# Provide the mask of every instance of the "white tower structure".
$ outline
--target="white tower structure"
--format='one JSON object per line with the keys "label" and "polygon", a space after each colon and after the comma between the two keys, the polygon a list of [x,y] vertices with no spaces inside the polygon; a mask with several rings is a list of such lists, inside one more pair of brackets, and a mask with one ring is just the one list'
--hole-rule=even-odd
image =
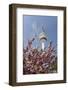
{"label": "white tower structure", "polygon": [[47,41],[47,38],[44,32],[42,32],[39,34],[39,38],[41,42],[41,48],[44,52],[45,46],[45,41]]}

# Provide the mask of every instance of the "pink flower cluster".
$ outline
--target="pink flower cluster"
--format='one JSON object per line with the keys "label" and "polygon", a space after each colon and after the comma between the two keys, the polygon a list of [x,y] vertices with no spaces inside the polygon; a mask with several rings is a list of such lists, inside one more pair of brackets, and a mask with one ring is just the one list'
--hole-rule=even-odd
{"label": "pink flower cluster", "polygon": [[23,50],[24,54],[23,55],[23,74],[36,74],[49,73],[57,73],[57,56],[55,48],[52,46],[52,42],[51,41],[48,47],[48,48],[45,49],[45,51],[40,50],[39,52],[39,50],[35,48],[36,49],[27,49],[27,48]]}

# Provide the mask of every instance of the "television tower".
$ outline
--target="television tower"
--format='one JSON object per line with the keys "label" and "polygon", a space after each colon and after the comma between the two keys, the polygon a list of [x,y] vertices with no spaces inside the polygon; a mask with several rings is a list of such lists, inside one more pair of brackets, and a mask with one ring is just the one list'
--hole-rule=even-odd
{"label": "television tower", "polygon": [[43,31],[39,34],[39,38],[41,43],[41,48],[44,52],[45,48],[45,41],[47,41],[47,37]]}

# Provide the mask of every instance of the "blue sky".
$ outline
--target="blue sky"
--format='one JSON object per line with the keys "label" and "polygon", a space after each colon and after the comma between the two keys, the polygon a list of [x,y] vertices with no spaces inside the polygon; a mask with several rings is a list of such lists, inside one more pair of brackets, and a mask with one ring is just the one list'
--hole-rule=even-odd
{"label": "blue sky", "polygon": [[[23,28],[24,32],[23,30],[24,34],[24,41],[23,39],[24,43],[24,47],[26,47],[28,42],[28,40],[30,40],[34,35],[38,35],[37,36],[42,32],[42,28],[41,28],[43,25],[46,36],[47,35],[46,48],[51,40],[52,41],[54,46],[57,45],[57,16],[36,16],[24,15],[23,18],[24,26],[24,30]],[[33,42],[33,46],[36,47],[36,44],[38,47],[39,43],[39,40],[38,39]]]}

